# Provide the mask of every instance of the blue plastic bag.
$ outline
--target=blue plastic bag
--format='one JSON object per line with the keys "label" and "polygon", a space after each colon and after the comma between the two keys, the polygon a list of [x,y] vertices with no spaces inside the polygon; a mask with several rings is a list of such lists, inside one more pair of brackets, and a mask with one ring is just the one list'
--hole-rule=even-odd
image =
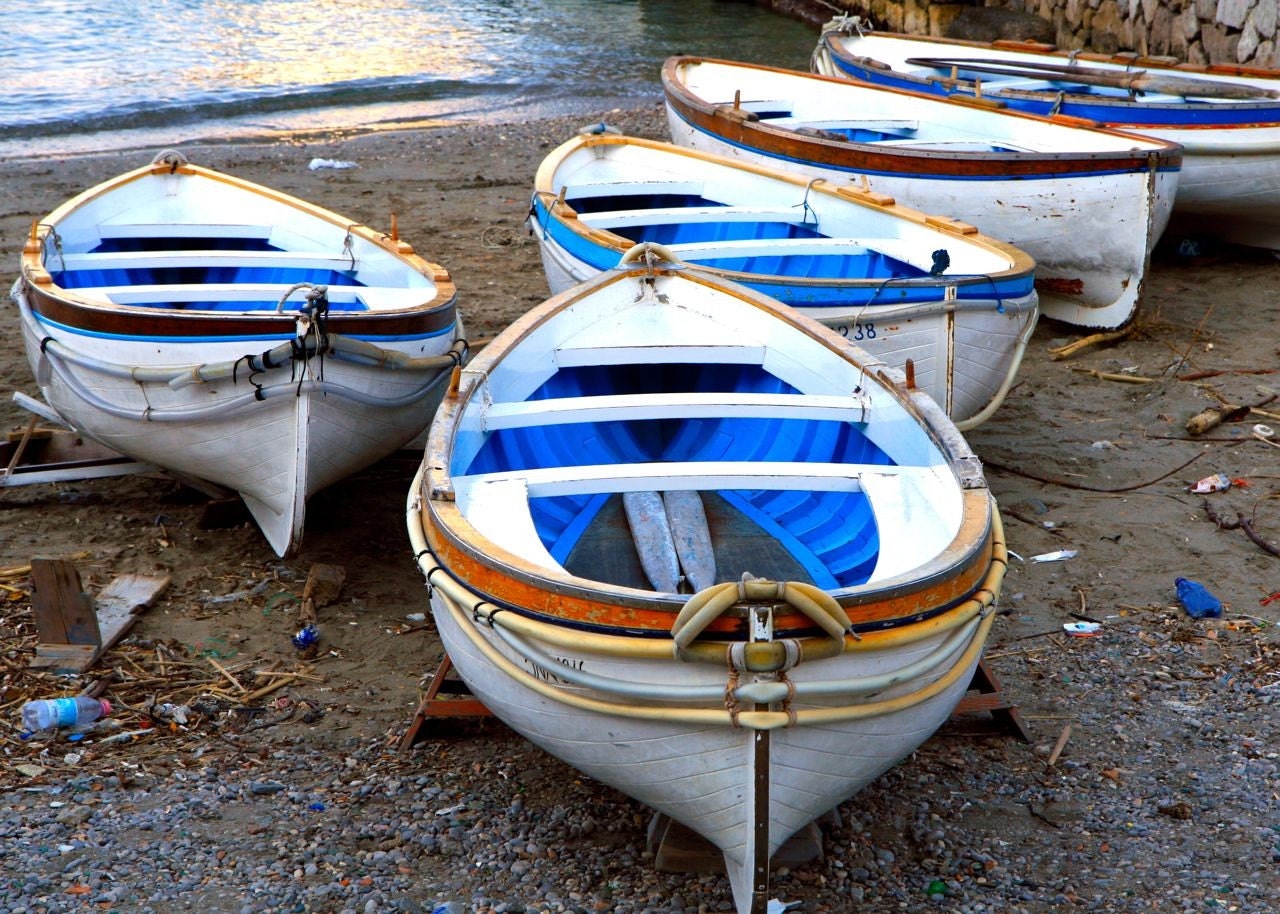
{"label": "blue plastic bag", "polygon": [[1176,593],[1179,601],[1189,615],[1194,618],[1219,618],[1222,613],[1222,602],[1198,582],[1178,576],[1175,580]]}

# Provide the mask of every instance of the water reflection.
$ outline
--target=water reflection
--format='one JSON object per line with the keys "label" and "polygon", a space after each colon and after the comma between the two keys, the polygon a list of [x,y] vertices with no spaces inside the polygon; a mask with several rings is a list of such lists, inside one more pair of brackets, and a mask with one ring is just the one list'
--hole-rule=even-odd
{"label": "water reflection", "polygon": [[42,0],[5,19],[0,34],[0,66],[6,71],[6,92],[0,95],[0,144],[38,138],[44,150],[67,149],[79,137],[141,129],[170,133],[173,143],[198,135],[231,136],[253,131],[295,130],[448,117],[484,118],[557,106],[568,112],[658,99],[661,60],[672,53],[696,53],[806,68],[816,35],[809,27],[746,2],[711,0],[155,0],[139,4],[103,0]]}

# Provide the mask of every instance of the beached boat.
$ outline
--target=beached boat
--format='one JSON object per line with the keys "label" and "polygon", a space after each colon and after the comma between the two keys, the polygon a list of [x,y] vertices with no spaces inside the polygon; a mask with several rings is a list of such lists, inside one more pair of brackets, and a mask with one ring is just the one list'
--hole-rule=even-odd
{"label": "beached boat", "polygon": [[548,154],[537,171],[528,227],[538,239],[548,283],[553,295],[612,266],[631,245],[647,241],[664,244],[681,259],[765,293],[826,324],[895,368],[911,360],[917,384],[931,394],[964,429],[979,423],[998,408],[1015,374],[1038,315],[1033,260],[1021,251],[946,216],[932,216],[896,203],[891,197],[846,184],[842,186],[668,144],[600,131],[581,133]]}
{"label": "beached boat", "polygon": [[530,310],[456,373],[428,436],[427,451],[407,502],[407,526],[445,649],[471,690],[502,720],[553,755],[697,832],[721,851],[739,913],[766,911],[770,858],[789,837],[842,802],[920,745],[947,719],[968,687],[991,623],[1007,560],[999,518],[978,460],[934,401],[850,342],[770,298],[674,261],[670,253],[647,243],[625,254],[621,265]]}
{"label": "beached boat", "polygon": [[403,446],[429,425],[432,389],[466,353],[447,271],[418,257],[407,243],[281,193],[192,164],[170,151],[147,165],[79,194],[34,225],[23,252],[20,278],[14,287],[28,357],[45,400],[66,423],[116,451],[190,479],[210,482],[240,494],[275,552],[285,556],[300,543],[308,496]]}
{"label": "beached boat", "polygon": [[965,98],[1037,114],[1058,113],[1178,143],[1184,147],[1184,162],[1175,200],[1174,223],[1178,230],[1258,247],[1280,249],[1280,71],[1240,66],[1198,65],[1128,53],[1109,55],[1063,50],[1035,42],[1000,41],[985,43],[872,31],[855,17],[841,17],[827,24],[814,55],[813,68],[819,72],[956,99]]}
{"label": "beached boat", "polygon": [[1041,314],[1083,327],[1116,328],[1130,321],[1138,308],[1150,254],[1171,213],[1181,157],[1176,146],[1137,135],[1092,129],[1065,120],[1007,113],[977,104],[954,104],[931,96],[764,66],[677,56],[666,61],[662,73],[671,136],[677,144],[845,184],[861,181],[914,207],[947,214],[977,226],[983,233],[1016,245],[1034,258]]}

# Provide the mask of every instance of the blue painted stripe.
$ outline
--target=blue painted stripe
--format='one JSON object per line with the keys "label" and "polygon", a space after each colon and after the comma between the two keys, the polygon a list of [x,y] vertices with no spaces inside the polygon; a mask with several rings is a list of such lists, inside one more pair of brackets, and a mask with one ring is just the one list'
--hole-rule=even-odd
{"label": "blue painted stripe", "polygon": [[[1085,103],[1067,94],[1056,111],[1061,114],[1092,120],[1109,127],[1137,129],[1156,127],[1203,127],[1207,126],[1240,127],[1280,123],[1280,105],[1268,102],[1211,103],[1201,102],[1131,102],[1126,94],[1106,95],[1107,87],[1090,87],[1098,98]],[[975,94],[970,88],[949,89],[936,80],[925,80],[902,75],[896,72],[862,67],[831,54],[831,59],[843,73],[873,84],[925,93],[944,98],[957,97],[972,99]],[[1046,116],[1053,110],[1059,95],[1058,90],[1047,90],[1042,93],[1024,89],[1018,91],[1031,93],[1033,98],[1001,92],[998,84],[983,83],[985,99],[997,97],[1011,109]],[[1194,70],[1173,75],[1195,77]]]}
{"label": "blue painted stripe", "polygon": [[[1034,276],[1030,273],[996,279],[987,276],[943,275],[936,284],[906,288],[893,286],[894,279],[910,279],[918,281],[924,274],[916,269],[899,275],[887,274],[868,277],[860,283],[835,278],[828,284],[790,284],[786,274],[756,274],[776,277],[774,282],[735,277],[746,286],[793,306],[814,307],[856,307],[864,305],[886,305],[933,301],[945,297],[945,288],[955,285],[959,299],[1011,299],[1029,296],[1034,288]],[[548,216],[540,200],[535,203],[535,214],[545,239],[557,245],[570,256],[585,263],[595,271],[604,271],[616,266],[620,253],[575,232],[558,219]]]}

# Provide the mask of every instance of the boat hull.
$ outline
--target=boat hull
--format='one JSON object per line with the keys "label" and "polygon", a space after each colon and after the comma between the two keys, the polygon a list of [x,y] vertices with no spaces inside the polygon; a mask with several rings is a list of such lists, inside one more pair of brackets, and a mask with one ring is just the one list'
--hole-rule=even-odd
{"label": "boat hull", "polygon": [[[318,358],[294,362],[263,372],[242,371],[216,381],[185,384],[175,389],[163,381],[138,382],[109,369],[115,365],[180,369],[206,363],[231,363],[270,348],[276,341],[210,343],[173,341],[166,344],[88,339],[62,326],[39,320],[27,304],[29,296],[19,288],[14,291],[21,311],[24,348],[44,399],[71,427],[121,453],[186,478],[211,483],[239,493],[271,547],[281,556],[294,552],[301,543],[307,500],[315,493],[386,456],[422,433],[429,423],[434,389],[445,376],[440,370],[430,376]],[[435,356],[447,350],[452,338],[389,344],[409,357]],[[57,352],[93,353],[93,359],[80,363]]]}
{"label": "boat hull", "polygon": [[[1280,250],[1280,101],[1272,97],[1236,98],[1186,97],[1156,92],[1081,92],[1069,82],[1035,87],[1034,71],[1017,76],[960,71],[958,80],[939,78],[940,71],[905,63],[916,58],[961,58],[1006,68],[1064,67],[1070,64],[1121,75],[1139,73],[1159,78],[1200,80],[1228,91],[1234,86],[1255,87],[1270,93],[1280,91],[1278,71],[1247,67],[1179,64],[1132,55],[1067,52],[1029,42],[974,42],[869,31],[836,22],[829,25],[814,56],[816,72],[951,98],[973,99],[975,77],[980,80],[984,97],[1015,110],[1038,114],[1058,113],[1183,145],[1183,171],[1176,190],[1173,227],[1190,234],[1214,236],[1245,245]],[[1015,80],[1020,84],[1003,87],[1002,82]]]}
{"label": "boat hull", "polygon": [[[540,667],[509,647],[494,631],[472,621],[459,606],[437,590],[431,604],[445,650],[472,692],[503,722],[548,753],[695,831],[720,850],[739,912],[763,910],[753,899],[754,840],[764,839],[767,860],[787,839],[855,794],[914,751],[943,724],[966,692],[978,660],[979,630],[954,649],[953,661],[922,681],[917,679],[875,697],[867,706],[924,691],[945,679],[942,687],[917,701],[851,720],[765,731],[742,727],[630,719],[569,705],[558,694],[590,699],[594,694],[564,681],[556,674],[559,666],[635,681],[664,682],[677,678],[691,685],[725,686],[724,671],[690,668],[675,661],[624,662],[611,655],[561,647],[553,652],[554,664]],[[917,643],[798,668],[791,676],[796,682],[884,675],[939,650],[942,634]],[[768,785],[759,797],[758,777]],[[554,683],[554,688],[538,689],[539,683]]]}

